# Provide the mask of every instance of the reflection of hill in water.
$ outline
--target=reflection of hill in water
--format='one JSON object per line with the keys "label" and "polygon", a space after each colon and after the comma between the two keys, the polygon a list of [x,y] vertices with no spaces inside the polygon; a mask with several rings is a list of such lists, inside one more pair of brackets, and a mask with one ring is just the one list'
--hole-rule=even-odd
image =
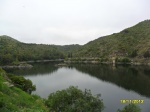
{"label": "reflection of hill in water", "polygon": [[74,67],[78,70],[82,72],[87,73],[100,79],[104,81],[107,81],[115,84],[128,90],[132,90],[138,93],[147,97],[150,97],[150,67],[146,67],[136,66],[135,67],[131,66],[119,66],[115,68],[111,65],[89,65],[85,64],[87,65],[74,65]]}
{"label": "reflection of hill in water", "polygon": [[27,69],[9,69],[5,70],[9,73],[11,73],[17,75],[24,75],[22,76],[29,75],[40,75],[49,74],[54,72],[58,70],[58,67],[56,67],[55,68],[54,63],[36,63],[32,64],[33,66],[33,68]]}
{"label": "reflection of hill in water", "polygon": [[[99,65],[81,64],[76,64],[72,66],[74,67],[79,71],[82,72],[87,73],[100,79],[100,80],[107,81],[111,83],[113,83],[128,90],[132,90],[140,94],[145,96],[150,97],[150,67],[136,66],[135,67],[131,66],[117,66],[116,68],[111,65]],[[58,69],[59,68],[54,66],[55,63],[34,63],[33,66],[33,68],[29,69],[11,69],[5,70],[9,73],[15,74],[18,75],[24,75],[22,76],[29,75],[40,75],[49,74],[57,71]],[[73,67],[71,66],[70,66],[71,69]]]}

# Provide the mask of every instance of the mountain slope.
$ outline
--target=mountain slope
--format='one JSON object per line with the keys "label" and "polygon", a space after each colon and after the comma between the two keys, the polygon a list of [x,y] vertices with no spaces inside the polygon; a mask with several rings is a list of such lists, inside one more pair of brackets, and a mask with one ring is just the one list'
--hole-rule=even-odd
{"label": "mountain slope", "polygon": [[8,36],[0,36],[0,65],[4,64],[8,64],[17,61],[40,60],[60,59],[67,57],[71,58],[74,57],[80,57],[89,58],[93,57],[100,58],[110,58],[114,57],[121,58],[119,57],[140,58],[149,58],[150,56],[150,20],[146,20],[142,22],[141,22],[134,26],[126,29],[118,33],[114,33],[114,34],[102,37],[101,37],[82,46],[78,45],[67,45],[63,46],[55,45],[33,44],[30,44],[22,43]]}
{"label": "mountain slope", "polygon": [[82,47],[76,52],[73,54],[77,57],[106,57],[108,58],[113,56],[120,57],[129,57],[133,58],[138,57],[136,58],[143,57],[150,57],[150,20],[146,20],[142,22],[141,22],[134,26],[126,29],[118,33],[114,33],[114,34],[102,37],[99,38],[86,44]]}
{"label": "mountain slope", "polygon": [[82,46],[77,44],[74,44],[70,45],[62,45],[64,46],[56,45],[56,46],[59,50],[67,53],[71,52],[75,52],[74,51],[79,49],[79,48]]}
{"label": "mountain slope", "polygon": [[57,59],[64,58],[64,54],[61,52],[60,52],[58,48],[52,45],[35,44],[30,44],[22,43],[8,36],[0,36],[0,64],[9,64],[15,61],[19,61],[36,60],[40,60],[53,59]]}
{"label": "mountain slope", "polygon": [[38,60],[43,60],[60,59],[60,58],[62,59],[71,54],[77,49],[80,48],[80,45],[66,45],[62,46],[58,45],[53,45],[35,44],[29,44],[20,42],[8,36],[3,35],[5,36],[0,36],[0,65],[5,64],[9,64],[16,61],[21,61]]}

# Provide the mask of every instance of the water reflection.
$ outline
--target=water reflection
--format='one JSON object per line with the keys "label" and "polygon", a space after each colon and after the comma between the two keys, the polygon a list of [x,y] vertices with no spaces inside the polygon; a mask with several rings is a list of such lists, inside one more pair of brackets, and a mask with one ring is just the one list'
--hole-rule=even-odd
{"label": "water reflection", "polygon": [[89,65],[85,64],[87,65],[74,65],[76,69],[84,73],[87,73],[100,79],[104,81],[107,81],[116,84],[116,85],[124,88],[128,90],[132,90],[138,93],[147,97],[150,97],[150,78],[148,72],[146,72],[148,74],[145,74],[145,70],[146,71],[150,71],[150,69],[149,67],[133,66],[117,66],[116,69],[113,69],[111,65]]}
{"label": "water reflection", "polygon": [[50,74],[57,71],[58,69],[58,67],[54,66],[56,63],[52,62],[51,63],[47,62],[41,63],[43,62],[39,63],[32,63],[33,67],[34,68],[20,69],[5,69],[6,71],[13,74],[25,76],[28,75],[32,76],[30,75],[41,75]]}
{"label": "water reflection", "polygon": [[149,103],[150,105],[150,77],[149,70],[150,72],[150,67],[144,66],[146,67],[140,66],[117,66],[105,65],[101,65],[75,64],[68,67],[61,67],[63,68],[56,67],[54,63],[41,63],[39,64],[34,64],[34,66],[32,69],[20,70],[9,70],[9,72],[20,75],[24,75],[26,79],[27,78],[31,79],[34,84],[36,85],[37,89],[34,93],[39,95],[42,97],[46,98],[49,94],[58,90],[64,89],[69,87],[70,85],[77,86],[81,89],[84,90],[85,88],[91,90],[93,94],[97,94],[101,93],[102,97],[104,101],[105,109],[103,112],[116,112],[118,108],[122,108],[126,105],[125,104],[121,104],[120,101],[122,99],[141,99],[145,101],[145,103],[143,104],[139,104],[142,109],[142,112],[149,112],[150,110]]}

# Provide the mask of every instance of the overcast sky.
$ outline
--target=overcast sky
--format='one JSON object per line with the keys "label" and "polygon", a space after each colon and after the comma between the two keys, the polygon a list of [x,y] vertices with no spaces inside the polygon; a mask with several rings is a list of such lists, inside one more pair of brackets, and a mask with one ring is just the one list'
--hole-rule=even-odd
{"label": "overcast sky", "polygon": [[150,0],[0,0],[0,35],[7,35],[12,37],[22,42],[28,43],[49,44],[65,45],[66,44],[79,44],[83,45],[90,41],[102,36],[109,35],[113,33],[116,33],[126,28],[134,25],[143,20],[150,19]]}

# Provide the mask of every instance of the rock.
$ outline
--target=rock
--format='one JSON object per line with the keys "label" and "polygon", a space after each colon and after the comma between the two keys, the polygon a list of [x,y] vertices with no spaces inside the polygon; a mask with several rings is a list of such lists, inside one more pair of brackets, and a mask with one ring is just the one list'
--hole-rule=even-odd
{"label": "rock", "polygon": [[11,88],[12,87],[14,87],[14,85],[8,82],[3,82],[3,84],[4,84]]}
{"label": "rock", "polygon": [[18,65],[12,65],[0,66],[3,68],[9,68],[7,69],[11,68],[9,69],[14,68],[32,68],[33,66],[29,64],[19,64],[21,65],[16,66]]}
{"label": "rock", "polygon": [[54,66],[62,66],[60,67],[65,66],[69,66],[67,64],[63,63],[61,64],[57,64]]}

